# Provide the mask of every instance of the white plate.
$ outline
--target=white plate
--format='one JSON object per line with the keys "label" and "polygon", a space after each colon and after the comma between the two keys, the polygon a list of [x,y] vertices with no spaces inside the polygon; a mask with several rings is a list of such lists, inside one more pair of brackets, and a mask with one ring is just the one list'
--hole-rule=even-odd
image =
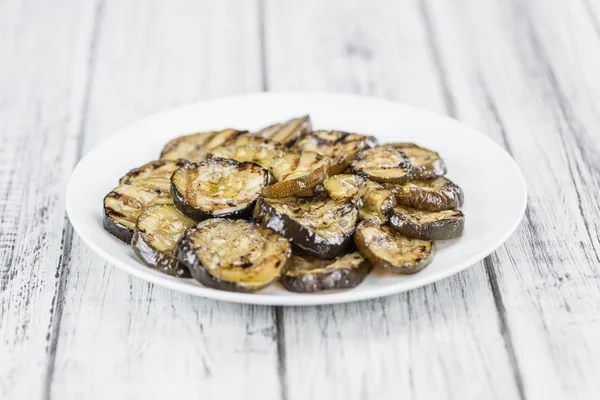
{"label": "white plate", "polygon": [[[292,93],[286,94],[262,93],[202,102],[149,117],[117,132],[86,155],[75,168],[67,189],[66,206],[69,217],[77,233],[94,251],[109,262],[140,278],[174,290],[209,298],[242,303],[278,305],[307,305],[340,303],[380,297],[413,289],[442,279],[465,269],[493,252],[513,233],[523,216],[527,198],[525,181],[517,165],[507,153],[490,139],[458,121],[410,106],[374,98],[324,93]],[[277,121],[309,113],[316,129],[333,129],[372,134],[381,142],[412,141],[440,152],[448,167],[448,177],[462,187],[465,193],[466,230],[460,239],[438,244],[438,251],[432,265],[412,276],[398,276],[375,270],[355,289],[311,294],[297,294],[285,291],[279,284],[253,294],[233,293],[206,288],[190,279],[179,279],[159,273],[138,262],[130,248],[102,229],[102,199],[117,184],[119,178],[131,169],[157,158],[163,145],[171,138],[188,133],[232,127],[253,130]]]}

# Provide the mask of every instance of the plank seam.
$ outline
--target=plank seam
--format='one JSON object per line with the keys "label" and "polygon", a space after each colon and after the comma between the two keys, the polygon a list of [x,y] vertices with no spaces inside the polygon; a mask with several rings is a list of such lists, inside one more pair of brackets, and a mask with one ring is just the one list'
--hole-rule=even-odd
{"label": "plank seam", "polygon": [[512,335],[510,331],[506,316],[506,309],[501,294],[495,269],[494,263],[492,259],[493,255],[490,255],[484,259],[483,263],[489,278],[490,286],[492,291],[495,304],[498,311],[498,318],[500,326],[500,331],[505,343],[510,364],[513,370],[513,376],[516,383],[520,400],[525,400],[526,398],[521,371],[518,363],[513,342]]}
{"label": "plank seam", "polygon": [[266,29],[265,15],[264,0],[257,0],[259,37],[260,49],[261,78],[262,82],[262,91],[267,93],[269,85],[268,82],[267,70]]}
{"label": "plank seam", "polygon": [[286,362],[285,333],[283,311],[284,311],[282,306],[276,306],[274,309],[275,324],[276,328],[277,350],[278,357],[277,364],[277,371],[280,384],[280,398],[283,400],[287,400],[288,398],[287,375]]}
{"label": "plank seam", "polygon": [[429,10],[425,0],[419,0],[419,6],[420,12],[426,31],[426,38],[438,79],[441,88],[446,110],[450,116],[455,117],[457,116],[456,102],[452,93],[447,75],[448,75],[443,61],[438,39],[432,23]]}
{"label": "plank seam", "polygon": [[[66,285],[67,275],[66,271],[71,254],[73,241],[73,228],[65,212],[61,242],[62,252],[57,264],[55,275],[57,281],[52,301],[50,323],[47,335],[48,346],[47,347],[48,359],[45,377],[43,399],[51,399],[50,391],[54,374],[57,349],[64,304],[64,292]],[[77,131],[74,166],[80,159],[82,155],[84,139],[91,93],[91,84],[94,74],[97,46],[104,6],[104,0],[98,0],[94,12],[89,50],[86,66],[88,73],[84,81],[84,91],[81,109],[81,119]]]}

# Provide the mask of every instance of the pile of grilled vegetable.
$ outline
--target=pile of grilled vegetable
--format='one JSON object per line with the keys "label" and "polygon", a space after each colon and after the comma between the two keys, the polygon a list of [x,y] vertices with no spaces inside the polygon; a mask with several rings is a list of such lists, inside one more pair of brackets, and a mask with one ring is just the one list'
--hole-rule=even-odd
{"label": "pile of grilled vegetable", "polygon": [[305,116],[270,126],[256,132],[240,131],[233,129],[200,133],[179,137],[166,144],[159,159],[132,170],[120,179],[119,185],[104,197],[104,229],[130,246],[144,264],[161,272],[182,278],[191,277],[208,287],[227,291],[255,292],[279,280],[291,292],[308,292],[355,287],[361,283],[374,266],[399,274],[410,274],[420,271],[432,262],[435,252],[434,240],[447,240],[462,236],[465,216],[460,211],[464,198],[461,188],[444,177],[447,168],[437,152],[409,143],[378,144],[368,135],[336,131],[313,131],[309,117]]}

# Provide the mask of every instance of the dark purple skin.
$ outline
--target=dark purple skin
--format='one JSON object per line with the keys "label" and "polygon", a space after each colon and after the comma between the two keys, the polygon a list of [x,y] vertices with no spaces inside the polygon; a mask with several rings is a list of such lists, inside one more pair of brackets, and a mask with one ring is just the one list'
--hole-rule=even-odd
{"label": "dark purple skin", "polygon": [[364,279],[372,269],[371,263],[365,259],[358,267],[354,268],[349,267],[345,268],[338,268],[317,273],[305,274],[294,276],[289,275],[285,273],[281,276],[280,281],[288,291],[302,293],[309,293],[326,290],[337,289],[349,289],[358,286]]}
{"label": "dark purple skin", "polygon": [[389,225],[395,228],[401,234],[408,237],[425,240],[446,240],[458,238],[462,235],[464,228],[464,214],[459,210],[455,210],[455,216],[432,222],[420,224],[414,222],[405,217],[403,213],[394,209],[390,218]]}
{"label": "dark purple skin", "polygon": [[128,244],[130,243],[133,235],[133,230],[121,224],[116,223],[104,209],[103,225],[104,229],[119,240]]}
{"label": "dark purple skin", "polygon": [[169,275],[182,278],[188,278],[191,276],[188,268],[178,260],[177,255],[178,250],[177,247],[168,253],[165,253],[157,251],[144,241],[142,234],[136,229],[131,240],[131,245],[134,252],[139,259],[146,265],[152,268]]}
{"label": "dark purple skin", "polygon": [[[206,219],[213,218],[242,219],[251,219],[253,210],[260,193],[257,193],[255,200],[243,206],[237,207],[226,213],[215,213],[199,209],[192,206],[181,192],[171,180],[171,190],[174,201],[174,206],[183,214],[197,221],[202,221]],[[258,164],[251,162],[239,162],[234,160],[219,158],[213,158],[197,163],[188,163],[176,171],[187,168],[194,168],[199,164],[214,161],[221,161],[225,160],[229,163],[234,164],[242,168],[246,166],[255,166],[260,168],[264,172],[265,178],[265,187],[270,183],[271,179],[269,172]]]}
{"label": "dark purple skin", "polygon": [[319,235],[314,231],[303,225],[293,218],[285,214],[280,213],[272,206],[260,198],[257,202],[254,212],[254,218],[257,219],[262,226],[270,229],[280,234],[289,240],[295,248],[299,250],[297,253],[316,257],[322,259],[333,259],[342,254],[349,246],[352,242],[352,237],[354,233],[355,227],[345,236],[337,238],[338,240],[327,239]]}

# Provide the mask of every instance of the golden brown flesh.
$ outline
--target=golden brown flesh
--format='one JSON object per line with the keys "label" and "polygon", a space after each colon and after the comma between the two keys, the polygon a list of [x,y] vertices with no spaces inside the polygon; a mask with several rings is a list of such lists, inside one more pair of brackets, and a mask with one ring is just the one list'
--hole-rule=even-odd
{"label": "golden brown flesh", "polygon": [[354,173],[380,183],[392,183],[401,184],[406,182],[411,178],[412,170],[412,166],[410,160],[406,154],[400,150],[389,146],[383,146],[370,149],[364,150],[357,154],[352,161],[351,168]]}
{"label": "golden brown flesh", "polygon": [[283,144],[289,147],[293,145],[311,131],[312,127],[309,115],[306,115],[301,117],[292,119],[285,122],[272,125],[253,133],[253,135],[260,136]]}
{"label": "golden brown flesh", "polygon": [[242,133],[243,132],[233,129],[226,129],[221,131],[205,132],[178,137],[168,142],[164,147],[161,153],[160,160],[173,160],[184,159],[193,162],[203,161],[206,158],[209,151]]}

